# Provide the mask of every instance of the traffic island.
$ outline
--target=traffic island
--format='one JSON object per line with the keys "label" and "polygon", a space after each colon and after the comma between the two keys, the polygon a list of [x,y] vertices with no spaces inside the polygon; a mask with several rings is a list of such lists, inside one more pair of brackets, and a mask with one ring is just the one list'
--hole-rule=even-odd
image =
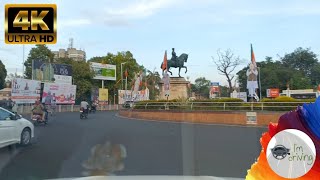
{"label": "traffic island", "polygon": [[130,118],[145,120],[153,120],[173,122],[201,123],[206,124],[214,124],[237,125],[241,125],[245,126],[249,125],[262,126],[267,126],[270,122],[277,123],[280,116],[284,114],[283,112],[268,112],[260,111],[254,112],[255,116],[253,120],[251,116],[249,119],[248,112],[242,111],[174,111],[152,110],[153,111],[147,110],[120,110],[119,115],[123,117]]}

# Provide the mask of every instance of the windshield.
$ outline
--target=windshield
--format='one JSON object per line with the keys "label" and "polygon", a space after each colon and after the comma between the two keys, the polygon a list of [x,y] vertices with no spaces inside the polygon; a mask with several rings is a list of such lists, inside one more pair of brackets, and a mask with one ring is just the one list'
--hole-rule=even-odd
{"label": "windshield", "polygon": [[310,1],[282,1],[254,2],[247,0],[242,1],[150,0],[138,0],[108,1],[96,0],[80,2],[73,0],[64,1],[58,0],[26,1],[1,0],[0,23],[5,24],[0,31],[0,106],[0,147],[0,180],[31,180],[107,176],[148,178],[211,177],[226,179],[250,179],[313,178],[320,173],[320,155],[319,108],[320,76],[318,19],[320,14],[320,2]]}

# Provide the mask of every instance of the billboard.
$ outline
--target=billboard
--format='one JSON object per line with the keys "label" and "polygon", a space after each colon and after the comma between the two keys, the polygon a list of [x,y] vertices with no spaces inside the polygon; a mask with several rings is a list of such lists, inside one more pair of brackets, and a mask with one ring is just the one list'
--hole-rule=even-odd
{"label": "billboard", "polygon": [[219,86],[219,82],[210,82],[210,86]]}
{"label": "billboard", "polygon": [[111,80],[115,81],[116,79],[116,65],[105,64],[97,63],[92,62],[91,65],[92,70],[94,71],[95,75],[94,79],[105,80]]}
{"label": "billboard", "polygon": [[209,98],[212,98],[210,99],[214,98],[218,97],[218,96],[220,92],[219,82],[210,82],[210,85]]}
{"label": "billboard", "polygon": [[273,89],[267,89],[266,94],[267,92],[267,97],[270,98],[275,98],[280,96],[280,90],[276,88],[271,88]]}
{"label": "billboard", "polygon": [[233,91],[235,92],[231,93],[231,98],[236,98],[241,99],[245,102],[247,102],[247,92],[239,92]]}
{"label": "billboard", "polygon": [[50,104],[55,98],[57,104],[73,104],[75,103],[76,93],[76,85],[64,84],[48,83],[44,83],[44,85],[42,97],[42,103]]}
{"label": "billboard", "polygon": [[130,90],[118,90],[118,104],[124,104],[126,100],[127,101],[140,101],[149,100],[149,89],[147,88],[144,90],[138,91],[134,99],[133,98],[132,94],[134,93]]}
{"label": "billboard", "polygon": [[98,100],[101,102],[102,101],[108,101],[108,89],[105,89],[99,88],[99,96]]}
{"label": "billboard", "polygon": [[50,82],[61,83],[72,84],[72,66],[63,64],[57,64],[47,63],[43,61],[39,60],[34,60],[32,64],[32,71],[33,71],[32,75],[34,80],[45,81]]}
{"label": "billboard", "polygon": [[29,103],[35,103],[36,100],[40,99],[41,82],[40,81],[30,80],[19,78],[15,78],[17,79],[13,79],[12,82],[11,99],[18,104]]}

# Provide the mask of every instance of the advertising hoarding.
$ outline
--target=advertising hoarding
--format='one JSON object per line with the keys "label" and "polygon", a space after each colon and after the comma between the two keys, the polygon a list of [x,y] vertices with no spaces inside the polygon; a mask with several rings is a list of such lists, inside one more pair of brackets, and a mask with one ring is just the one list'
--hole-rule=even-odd
{"label": "advertising hoarding", "polygon": [[111,80],[115,81],[116,79],[116,65],[105,64],[97,63],[92,62],[91,64],[90,62],[91,67],[93,70],[95,75],[94,79],[105,80]]}
{"label": "advertising hoarding", "polygon": [[105,89],[99,88],[99,96],[98,100],[101,102],[102,101],[108,101],[108,89]]}
{"label": "advertising hoarding", "polygon": [[73,104],[75,103],[76,93],[76,85],[63,84],[51,83],[44,83],[44,85],[42,97],[42,103],[46,103],[46,104],[50,103],[55,99],[57,104]]}
{"label": "advertising hoarding", "polygon": [[273,89],[267,89],[266,93],[267,91],[267,97],[270,98],[275,98],[280,96],[280,90],[276,88],[271,88]]}
{"label": "advertising hoarding", "polygon": [[247,102],[247,92],[239,92],[233,91],[235,92],[231,93],[231,98],[236,98],[241,99],[245,102]]}
{"label": "advertising hoarding", "polygon": [[144,90],[138,91],[134,99],[133,98],[132,94],[134,93],[130,90],[118,90],[118,104],[124,104],[126,100],[127,101],[142,101],[149,100],[149,89],[147,88]]}
{"label": "advertising hoarding", "polygon": [[12,80],[12,86],[11,95],[11,99],[18,104],[29,103],[35,103],[35,101],[40,99],[41,82],[40,81],[30,80],[19,78],[17,78]]}
{"label": "advertising hoarding", "polygon": [[72,84],[72,65],[60,64],[46,63],[46,62],[39,60],[33,60],[32,65],[32,71],[33,71],[32,75],[34,80],[44,81],[49,82],[61,83]]}
{"label": "advertising hoarding", "polygon": [[209,98],[213,99],[214,98],[218,97],[220,92],[219,82],[210,82],[210,85]]}

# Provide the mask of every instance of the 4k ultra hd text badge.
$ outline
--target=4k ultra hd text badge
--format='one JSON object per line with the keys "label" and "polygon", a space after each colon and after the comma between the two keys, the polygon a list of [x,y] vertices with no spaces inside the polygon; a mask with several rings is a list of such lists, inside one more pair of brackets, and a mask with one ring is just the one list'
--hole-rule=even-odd
{"label": "4k ultra hd text badge", "polygon": [[266,153],[269,165],[274,172],[280,176],[286,178],[297,178],[302,176],[309,172],[309,171],[313,166],[316,159],[316,153],[315,146],[312,140],[308,135],[303,132],[299,130],[293,129],[287,129],[280,132],[273,136],[268,145]]}
{"label": "4k ultra hd text badge", "polygon": [[6,44],[55,44],[57,40],[57,24],[56,20],[57,16],[57,8],[55,4],[5,4],[5,40]]}

